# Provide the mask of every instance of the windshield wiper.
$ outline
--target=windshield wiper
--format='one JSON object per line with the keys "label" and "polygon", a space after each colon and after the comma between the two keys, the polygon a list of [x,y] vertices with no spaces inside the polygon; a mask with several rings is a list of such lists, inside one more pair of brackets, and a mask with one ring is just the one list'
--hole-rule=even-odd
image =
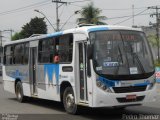
{"label": "windshield wiper", "polygon": [[[119,56],[123,65],[123,59],[121,50],[119,44],[118,46],[118,50],[120,54],[117,58],[119,63]],[[117,67],[117,69],[115,71],[115,75],[117,75],[120,67],[120,63]]]}
{"label": "windshield wiper", "polygon": [[[125,54],[125,56],[128,69],[129,75],[130,73],[130,68],[129,70],[130,67],[129,62],[126,51]],[[123,38],[121,32],[118,33],[120,34],[123,45],[124,50],[125,49],[124,46],[125,46]]]}
{"label": "windshield wiper", "polygon": [[136,53],[132,53],[133,59],[136,58],[137,61],[139,65],[142,72],[143,73],[145,73],[145,70],[137,54]]}
{"label": "windshield wiper", "polygon": [[134,51],[133,53],[133,49],[131,45],[130,43],[129,46],[131,50],[131,54],[133,58],[133,63],[135,58],[136,59],[139,65],[142,72],[142,73],[146,73],[145,72],[144,68],[138,56]]}

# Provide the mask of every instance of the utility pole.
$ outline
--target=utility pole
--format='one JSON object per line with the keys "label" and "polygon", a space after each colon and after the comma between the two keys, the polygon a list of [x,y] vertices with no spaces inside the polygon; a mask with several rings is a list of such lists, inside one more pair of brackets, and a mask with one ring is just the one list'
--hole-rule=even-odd
{"label": "utility pole", "polygon": [[0,31],[0,43],[1,41],[0,47],[2,47],[2,39],[3,35],[2,37],[2,31]]}
{"label": "utility pole", "polygon": [[159,19],[160,21],[159,10],[160,8],[157,6],[151,6],[153,7],[148,7],[148,9],[155,9],[156,11],[156,13],[150,15],[152,18],[155,14],[156,18],[156,36],[158,47],[157,45],[158,55],[158,59],[157,57],[158,61],[159,64],[160,60],[160,53],[159,55],[160,51],[160,47],[159,34]]}
{"label": "utility pole", "polygon": [[[56,31],[59,31],[60,29],[60,24],[59,26],[60,21],[59,16],[59,8],[63,5],[68,3],[69,2],[64,2],[60,0],[52,0],[52,2],[56,3]],[[59,6],[59,4],[60,4],[60,5]]]}
{"label": "utility pole", "polygon": [[1,41],[0,48],[0,64],[2,61],[2,39],[3,35],[2,37],[2,31],[0,29],[0,43]]}
{"label": "utility pole", "polygon": [[132,23],[133,28],[134,26],[134,5],[132,5],[132,18],[133,16]]}

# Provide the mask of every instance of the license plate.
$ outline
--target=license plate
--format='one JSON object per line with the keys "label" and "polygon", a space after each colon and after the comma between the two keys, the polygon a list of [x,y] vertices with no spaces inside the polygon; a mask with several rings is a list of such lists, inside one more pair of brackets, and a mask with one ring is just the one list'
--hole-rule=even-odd
{"label": "license plate", "polygon": [[126,98],[127,100],[136,99],[138,97],[135,95],[127,95]]}

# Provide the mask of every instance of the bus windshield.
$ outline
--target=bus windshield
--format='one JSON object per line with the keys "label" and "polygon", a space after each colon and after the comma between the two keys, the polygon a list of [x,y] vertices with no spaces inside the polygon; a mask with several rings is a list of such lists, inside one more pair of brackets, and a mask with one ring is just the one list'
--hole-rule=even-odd
{"label": "bus windshield", "polygon": [[[131,31],[123,31],[118,30],[120,31],[101,31],[91,32],[90,34],[91,44],[92,42],[94,48],[93,55],[94,68],[96,72],[100,75],[104,75],[117,76],[128,76],[135,75],[133,76],[140,75],[145,75],[149,73],[153,73],[154,71],[153,61],[151,52],[147,41],[145,36],[143,32]],[[123,78],[119,78],[117,79],[121,79]]]}

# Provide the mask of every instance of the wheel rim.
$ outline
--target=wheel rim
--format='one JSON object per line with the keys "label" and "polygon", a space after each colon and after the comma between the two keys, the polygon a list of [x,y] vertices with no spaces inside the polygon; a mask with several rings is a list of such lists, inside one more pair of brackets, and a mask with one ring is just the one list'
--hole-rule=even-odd
{"label": "wheel rim", "polygon": [[75,104],[74,99],[73,93],[72,95],[71,93],[67,95],[66,98],[66,107],[69,108],[73,108]]}

